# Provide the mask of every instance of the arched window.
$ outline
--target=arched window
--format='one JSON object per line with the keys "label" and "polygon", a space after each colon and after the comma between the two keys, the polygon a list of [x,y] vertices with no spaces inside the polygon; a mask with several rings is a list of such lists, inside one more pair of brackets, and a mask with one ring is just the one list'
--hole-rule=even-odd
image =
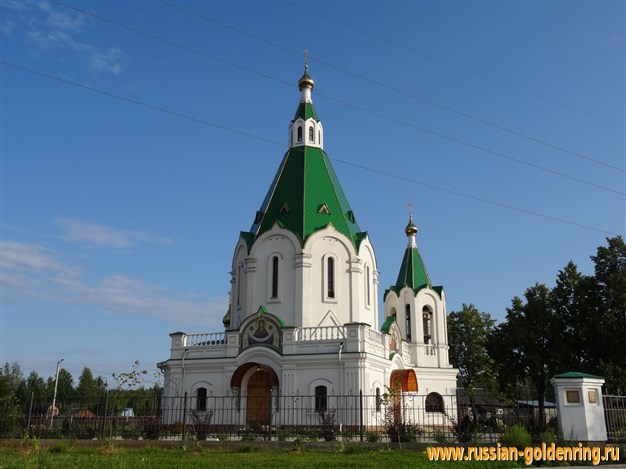
{"label": "arched window", "polygon": [[381,411],[382,403],[382,399],[380,389],[378,386],[376,389],[376,411],[379,412]]}
{"label": "arched window", "polygon": [[436,392],[432,392],[427,395],[425,402],[425,412],[435,412],[444,413],[444,404],[442,396]]}
{"label": "arched window", "polygon": [[271,298],[278,298],[279,276],[279,261],[278,256],[272,256],[272,281],[271,294]]}
{"label": "arched window", "polygon": [[322,141],[321,143],[321,131],[318,131],[318,142],[321,146]]}
{"label": "arched window", "polygon": [[309,129],[309,141],[312,142],[314,141],[314,130],[312,126],[310,126]]}
{"label": "arched window", "polygon": [[369,264],[366,268],[366,306],[370,306],[371,302],[370,291],[370,284],[371,280],[370,267]]}
{"label": "arched window", "polygon": [[428,344],[431,342],[432,334],[431,330],[432,316],[432,311],[429,306],[423,306],[423,322],[424,340],[424,344]]}
{"label": "arched window", "polygon": [[203,387],[196,389],[196,410],[199,411],[206,411],[207,405],[207,389]]}
{"label": "arched window", "polygon": [[335,263],[334,258],[328,256],[327,263],[327,298],[335,298]]}
{"label": "arched window", "polygon": [[407,303],[406,308],[406,315],[405,319],[406,333],[406,338],[407,342],[411,342],[411,307]]}
{"label": "arched window", "polygon": [[241,299],[242,283],[242,275],[243,267],[240,263],[237,269],[237,276],[236,280],[237,284],[236,305],[240,306]]}
{"label": "arched window", "polygon": [[318,412],[325,412],[327,409],[327,387],[322,385],[315,387],[315,410]]}
{"label": "arched window", "polygon": [[303,136],[303,131],[302,126],[298,126],[297,131],[297,140],[298,142],[302,142]]}

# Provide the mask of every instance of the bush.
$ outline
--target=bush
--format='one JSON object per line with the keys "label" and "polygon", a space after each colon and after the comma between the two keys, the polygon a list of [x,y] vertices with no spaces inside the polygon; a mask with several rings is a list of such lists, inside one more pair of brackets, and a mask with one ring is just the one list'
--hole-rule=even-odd
{"label": "bush", "polygon": [[500,441],[503,446],[516,446],[519,450],[532,445],[532,438],[529,432],[523,426],[519,425],[513,425],[506,430],[501,436]]}
{"label": "bush", "polygon": [[472,441],[476,427],[472,418],[468,415],[464,415],[459,422],[454,425],[452,429],[452,432],[456,437],[459,443],[467,443]]}

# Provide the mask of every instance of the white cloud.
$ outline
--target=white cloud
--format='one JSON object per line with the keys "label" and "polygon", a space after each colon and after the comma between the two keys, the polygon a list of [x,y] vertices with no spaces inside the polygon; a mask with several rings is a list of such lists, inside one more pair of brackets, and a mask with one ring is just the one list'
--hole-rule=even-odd
{"label": "white cloud", "polygon": [[105,277],[90,284],[86,279],[82,268],[65,263],[61,257],[42,245],[12,241],[2,241],[0,245],[1,272],[0,279],[4,295],[8,298],[33,298],[56,303],[93,305],[115,313],[123,313],[156,318],[181,326],[193,326],[208,327],[212,324],[218,324],[228,306],[227,296],[208,299],[203,299],[191,296],[184,292],[174,292],[164,287],[149,284],[122,274]]}
{"label": "white cloud", "polygon": [[7,8],[7,13],[3,19],[1,25],[3,34],[11,35],[18,31],[24,31],[24,37],[37,47],[32,48],[33,55],[38,55],[42,51],[53,49],[62,50],[78,53],[79,60],[88,65],[94,72],[105,72],[120,76],[128,59],[119,47],[103,47],[82,39],[96,24],[87,16],[83,14],[46,1],[35,3],[26,1],[22,2],[3,2],[2,6]]}
{"label": "white cloud", "polygon": [[38,5],[41,10],[47,13],[47,16],[45,20],[46,25],[53,29],[68,30],[74,32],[81,32],[85,26],[85,16],[78,12],[75,13],[68,10],[55,10],[50,2],[42,1]]}
{"label": "white cloud", "polygon": [[123,55],[122,51],[115,46],[104,51],[97,51],[92,54],[91,61],[91,67],[97,71],[108,71],[113,74],[118,75],[122,73],[123,69],[121,62]]}
{"label": "white cloud", "polygon": [[170,239],[156,236],[143,232],[125,230],[91,223],[75,219],[57,218],[53,222],[64,231],[62,238],[68,241],[78,242],[120,248],[130,247],[139,243],[158,244],[162,245],[171,243]]}
{"label": "white cloud", "polygon": [[48,270],[59,270],[63,266],[58,261],[50,250],[43,246],[35,244],[10,241],[0,241],[0,267],[2,270],[25,271],[33,270],[37,271]]}

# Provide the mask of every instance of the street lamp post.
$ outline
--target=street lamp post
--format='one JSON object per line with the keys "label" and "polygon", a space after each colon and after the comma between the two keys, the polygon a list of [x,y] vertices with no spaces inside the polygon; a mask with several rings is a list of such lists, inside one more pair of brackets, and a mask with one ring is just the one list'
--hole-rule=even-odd
{"label": "street lamp post", "polygon": [[58,385],[58,378],[59,376],[60,364],[65,360],[63,359],[58,360],[56,366],[55,384],[51,414],[50,425],[50,429],[52,429],[56,405],[56,401]]}

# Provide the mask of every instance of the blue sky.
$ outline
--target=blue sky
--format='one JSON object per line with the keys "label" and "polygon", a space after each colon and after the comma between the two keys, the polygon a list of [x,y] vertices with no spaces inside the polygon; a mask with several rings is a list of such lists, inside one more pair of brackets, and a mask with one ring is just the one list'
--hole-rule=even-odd
{"label": "blue sky", "polygon": [[589,258],[608,236],[626,232],[625,135],[625,7],[623,2],[184,2],[1,1],[1,277],[0,362],[16,361],[25,369],[50,377],[59,358],[76,379],[84,365],[101,375],[128,370],[136,359],[148,370],[169,357],[170,332],[218,332],[227,304],[231,258],[240,231],[249,229],[286,148],[288,125],[300,99],[296,83],[303,70],[302,51],[309,49],[314,103],[325,130],[325,146],[362,229],[368,231],[377,254],[380,292],[395,281],[406,242],[404,231],[411,201],[419,231],[417,241],[433,283],[446,287],[449,313],[468,302],[502,320],[511,299],[536,282],[552,285],[558,272],[571,258],[585,274],[593,271]]}

